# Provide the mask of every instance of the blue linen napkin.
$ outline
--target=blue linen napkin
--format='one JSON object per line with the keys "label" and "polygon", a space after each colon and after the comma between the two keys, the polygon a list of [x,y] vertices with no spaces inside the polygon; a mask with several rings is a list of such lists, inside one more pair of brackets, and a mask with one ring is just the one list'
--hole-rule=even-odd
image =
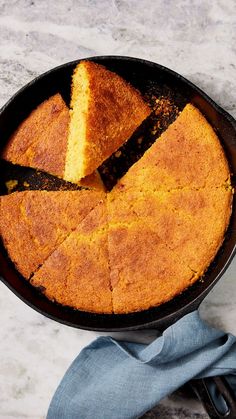
{"label": "blue linen napkin", "polygon": [[110,337],[100,337],[83,349],[67,371],[58,388],[51,402],[46,419],[125,419],[138,418],[151,409],[163,398],[173,392],[191,379],[230,374],[236,390],[236,337],[225,333],[210,326],[200,319],[198,311],[187,315],[166,330],[149,345],[127,342],[118,342]]}

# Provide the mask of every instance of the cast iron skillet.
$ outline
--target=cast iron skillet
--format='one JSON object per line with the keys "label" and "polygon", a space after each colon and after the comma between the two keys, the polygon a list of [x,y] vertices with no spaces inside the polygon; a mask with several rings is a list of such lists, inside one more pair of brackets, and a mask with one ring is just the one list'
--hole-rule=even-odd
{"label": "cast iron skillet", "polygon": [[[223,244],[214,261],[204,276],[203,281],[199,281],[173,300],[159,307],[137,313],[122,315],[105,315],[86,313],[56,304],[48,300],[21,277],[7,257],[3,247],[0,248],[0,273],[2,281],[20,298],[35,310],[48,317],[64,324],[82,329],[102,331],[123,331],[150,328],[163,329],[176,321],[184,315],[198,308],[204,298],[220,278],[227,268],[235,253],[236,245],[236,211],[234,202],[232,212],[231,221]],[[221,140],[231,168],[233,183],[236,172],[236,124],[234,119],[196,86],[178,74],[158,64],[135,58],[115,56],[90,57],[90,59],[103,65],[119,74],[134,85],[144,94],[152,86],[157,86],[161,89],[170,89],[181,107],[187,102],[191,102],[198,107],[215,129]],[[0,111],[0,149],[4,146],[10,135],[22,120],[40,103],[48,97],[58,92],[60,92],[68,104],[69,102],[71,75],[75,65],[81,60],[77,60],[55,68],[38,77],[20,90]],[[0,177],[4,177],[3,169]]]}

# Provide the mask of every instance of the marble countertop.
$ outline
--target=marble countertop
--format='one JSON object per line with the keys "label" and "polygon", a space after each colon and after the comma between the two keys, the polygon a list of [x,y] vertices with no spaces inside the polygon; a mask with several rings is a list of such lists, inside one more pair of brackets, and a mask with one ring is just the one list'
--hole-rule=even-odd
{"label": "marble countertop", "polygon": [[[201,1],[197,0],[165,0],[63,0],[56,2],[25,0],[0,0],[0,107],[20,88],[39,74],[59,64],[79,58],[97,55],[128,55],[152,60],[175,70],[192,81],[208,93],[213,99],[234,116],[236,116],[235,101],[235,54],[236,36],[235,23],[236,3],[232,0]],[[83,347],[97,337],[96,333],[77,330],[59,324],[31,310],[0,282],[0,314],[1,318],[0,339],[0,419],[41,419],[45,417],[50,400],[60,379],[69,365]],[[215,288],[201,305],[202,316],[214,325],[236,334],[236,259]],[[187,418],[207,418],[201,406],[194,398],[177,393],[162,402],[148,417],[176,419]],[[128,338],[150,340],[153,335],[152,331],[124,335]]]}

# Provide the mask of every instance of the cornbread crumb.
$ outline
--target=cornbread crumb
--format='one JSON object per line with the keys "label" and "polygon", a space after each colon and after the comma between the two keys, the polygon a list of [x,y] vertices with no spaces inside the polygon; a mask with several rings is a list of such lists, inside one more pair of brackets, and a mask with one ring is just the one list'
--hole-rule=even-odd
{"label": "cornbread crumb", "polygon": [[17,184],[18,186],[18,181],[16,180],[10,180],[5,183],[7,190],[8,194],[10,194],[15,188],[16,190]]}

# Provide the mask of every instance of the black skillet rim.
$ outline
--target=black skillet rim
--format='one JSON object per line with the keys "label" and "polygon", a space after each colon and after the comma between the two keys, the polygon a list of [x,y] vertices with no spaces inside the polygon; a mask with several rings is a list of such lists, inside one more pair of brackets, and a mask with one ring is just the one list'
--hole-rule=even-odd
{"label": "black skillet rim", "polygon": [[[222,267],[210,282],[204,286],[194,298],[187,298],[187,303],[174,308],[172,306],[178,305],[187,293],[191,295],[191,289],[193,289],[194,285],[180,295],[169,302],[157,308],[137,313],[133,313],[122,315],[103,315],[81,312],[49,302],[48,306],[60,308],[61,316],[59,317],[51,312],[54,310],[42,309],[37,303],[45,303],[44,299],[48,301],[45,297],[37,295],[36,304],[32,299],[26,298],[8,281],[7,276],[1,278],[2,282],[16,295],[30,307],[49,318],[66,325],[73,327],[87,330],[102,331],[124,331],[148,328],[162,328],[172,323],[181,317],[197,308],[203,299],[224,273],[232,260],[236,252],[236,236],[232,248]],[[109,60],[118,60],[124,62],[129,61],[156,68],[160,71],[163,71],[185,84],[202,98],[222,117],[230,124],[236,133],[236,122],[233,117],[217,104],[203,91],[188,80],[174,71],[157,63],[141,59],[124,56],[96,56],[83,59],[95,61],[103,63]],[[8,106],[23,92],[38,81],[50,74],[57,71],[62,68],[72,67],[82,60],[78,59],[58,66],[40,75],[16,92],[8,102],[4,105],[0,111],[0,116],[7,111]],[[143,316],[148,317],[152,311],[157,311],[158,315],[155,319],[155,314],[151,316],[150,320],[140,321],[137,320]],[[75,315],[84,317],[82,323],[69,318],[77,316]],[[124,325],[129,317],[131,320],[131,325]],[[9,264],[4,255],[1,255],[8,266]],[[108,322],[114,325],[108,326],[102,324]],[[93,316],[95,320],[91,326],[91,319]],[[162,312],[168,312],[161,316],[160,307]],[[86,317],[89,323],[84,325],[84,318],[86,324]],[[96,326],[96,319],[101,319]],[[236,231],[233,228],[231,235]],[[111,322],[111,318],[116,321]],[[30,288],[31,286],[27,283]]]}

